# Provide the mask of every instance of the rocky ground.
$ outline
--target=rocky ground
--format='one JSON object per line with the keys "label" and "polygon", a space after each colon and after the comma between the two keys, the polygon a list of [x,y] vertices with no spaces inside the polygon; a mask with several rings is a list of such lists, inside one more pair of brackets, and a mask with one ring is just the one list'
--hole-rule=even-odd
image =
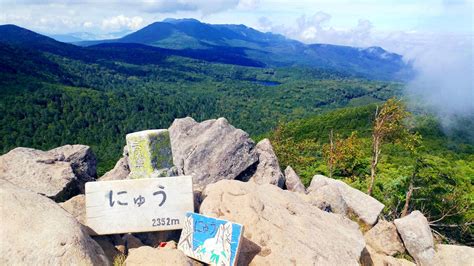
{"label": "rocky ground", "polygon": [[[176,119],[169,129],[173,160],[177,174],[193,175],[196,211],[205,215],[230,220],[244,225],[245,229],[239,260],[239,265],[415,265],[474,265],[474,248],[463,246],[435,244],[427,220],[419,210],[394,221],[385,221],[381,215],[384,205],[362,192],[352,188],[342,182],[315,174],[309,187],[305,188],[290,165],[282,172],[270,142],[265,139],[256,144],[244,131],[235,128],[223,118],[198,123],[191,118]],[[0,231],[0,265],[195,265],[200,263],[185,256],[176,246],[180,231],[100,236],[93,236],[85,224],[84,182],[127,179],[129,172],[127,148],[113,169],[101,177],[97,177],[95,156],[89,147],[82,145],[67,145],[48,151],[42,151],[26,148],[17,148],[0,157],[0,200],[1,210]]]}

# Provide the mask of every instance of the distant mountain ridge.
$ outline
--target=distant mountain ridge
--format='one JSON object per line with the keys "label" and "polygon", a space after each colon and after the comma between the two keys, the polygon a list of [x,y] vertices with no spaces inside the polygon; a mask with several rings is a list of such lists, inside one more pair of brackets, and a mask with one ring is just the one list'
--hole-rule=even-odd
{"label": "distant mountain ridge", "polygon": [[105,34],[96,34],[89,32],[74,32],[63,34],[50,34],[52,35],[45,34],[49,37],[61,42],[73,43],[77,43],[85,41],[89,41],[98,40],[109,38],[119,38],[132,32],[129,30],[123,30],[123,31],[107,33]]}
{"label": "distant mountain ridge", "polygon": [[[325,44],[306,44],[287,38],[282,35],[270,33],[264,33],[244,25],[224,24],[218,25],[203,23],[195,19],[168,19],[153,23],[137,31],[118,39],[78,42],[74,44],[87,48],[82,48],[59,42],[47,37],[13,25],[6,25],[0,26],[0,42],[4,42],[36,48],[62,55],[68,55],[77,58],[79,54],[88,54],[84,57],[95,56],[89,54],[91,49],[95,51],[105,49],[110,52],[116,47],[124,53],[135,53],[134,47],[139,49],[139,53],[149,50],[154,52],[159,51],[151,47],[160,48],[163,55],[174,55],[221,63],[260,67],[285,67],[298,66],[331,70],[357,77],[380,80],[396,80],[401,81],[409,79],[413,72],[411,66],[403,61],[402,56],[387,51],[379,47],[360,48],[345,46]],[[146,45],[150,47],[128,45],[129,50],[123,50],[123,43]]]}
{"label": "distant mountain ridge", "polygon": [[402,60],[402,56],[386,51],[379,47],[360,48],[345,46],[325,44],[306,44],[287,38],[282,35],[271,33],[264,33],[244,25],[222,24],[218,25],[203,23],[195,19],[167,19],[163,21],[153,23],[137,31],[118,39],[87,42],[81,42],[77,44],[87,46],[102,43],[139,43],[163,48],[176,49],[196,49],[205,50],[217,47],[237,47],[244,50],[244,55],[253,60],[261,62],[267,66],[273,67],[298,65],[302,66],[332,69],[338,71],[350,73],[355,75],[372,79],[397,80],[404,80],[411,76],[411,67]]}

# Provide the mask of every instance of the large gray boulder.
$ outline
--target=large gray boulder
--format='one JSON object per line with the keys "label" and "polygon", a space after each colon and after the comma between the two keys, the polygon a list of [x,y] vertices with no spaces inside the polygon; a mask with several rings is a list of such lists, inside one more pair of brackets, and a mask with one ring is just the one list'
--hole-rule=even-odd
{"label": "large gray boulder", "polygon": [[308,193],[308,196],[312,205],[317,207],[322,210],[335,213],[340,214],[345,216],[348,211],[348,207],[340,191],[334,186],[326,185],[317,188]]}
{"label": "large gray boulder", "polygon": [[452,245],[448,245],[440,244],[436,246],[436,251],[434,261],[436,266],[449,266],[453,265],[460,266],[470,266],[474,265],[474,248],[466,246]]}
{"label": "large gray boulder", "polygon": [[123,156],[115,165],[113,169],[107,172],[102,176],[99,179],[99,181],[122,180],[125,179],[129,176],[130,172],[130,169],[128,163],[128,158],[127,156]]}
{"label": "large gray boulder", "polygon": [[12,150],[4,155],[0,156],[0,179],[6,180],[20,187],[39,193],[56,200],[61,201],[79,193],[79,187],[83,186],[83,181],[79,180],[74,172],[71,163],[66,161],[64,156],[58,156],[57,154],[33,149],[20,147]]}
{"label": "large gray boulder", "polygon": [[285,183],[287,190],[300,193],[304,193],[307,191],[306,190],[300,178],[296,173],[291,166],[287,166],[287,167],[284,172],[285,178]]}
{"label": "large gray boulder", "polygon": [[76,176],[83,185],[86,182],[95,180],[97,176],[96,168],[97,160],[95,155],[90,147],[85,145],[75,144],[77,145],[66,145],[47,151],[56,157],[62,159],[62,161],[69,162]]}
{"label": "large gray boulder", "polygon": [[234,180],[224,180],[208,185],[203,192],[204,199],[200,208],[200,213],[213,217],[229,220],[244,225],[244,237],[239,258],[240,265],[299,265],[358,265],[361,253],[365,246],[365,242],[357,224],[339,215],[329,213],[322,211],[308,203],[304,198],[304,194],[287,191],[270,184],[258,185],[253,182],[241,182]]}
{"label": "large gray boulder", "polygon": [[403,244],[399,236],[396,228],[394,224],[390,222],[384,220],[380,220],[376,225],[367,232],[364,236],[366,243],[372,247],[376,252],[385,254],[386,255],[392,256],[398,253],[404,253],[405,249]]}
{"label": "large gray boulder", "polygon": [[259,161],[255,173],[249,179],[259,184],[271,184],[275,185],[279,187],[283,187],[285,180],[278,161],[277,157],[269,140],[268,139],[264,139],[257,143],[256,147],[256,151],[258,155],[258,159]]}
{"label": "large gray boulder", "polygon": [[225,118],[213,119],[198,123],[190,117],[180,119],[176,119],[169,129],[174,164],[178,169],[178,173],[182,175],[193,175],[194,184],[196,189],[202,189],[207,185],[223,179],[235,179],[247,169],[258,161],[258,157],[255,151],[255,145],[247,133],[230,125]]}
{"label": "large gray boulder", "polygon": [[87,235],[86,230],[68,213],[57,204],[51,200],[34,192],[20,188],[5,180],[0,180],[0,208],[1,212],[0,227],[0,265],[106,265],[110,264],[101,247]]}
{"label": "large gray boulder", "polygon": [[84,194],[80,194],[73,197],[65,202],[61,203],[58,204],[74,217],[77,221],[83,225],[86,225],[86,213],[85,200],[85,196]]}
{"label": "large gray boulder", "polygon": [[358,190],[351,187],[342,181],[329,178],[322,175],[315,175],[312,180],[307,190],[310,193],[317,190],[321,187],[328,185],[337,189],[338,189],[349,209],[361,220],[367,224],[371,225],[375,224],[380,214],[384,207],[382,203],[368,195]]}
{"label": "large gray boulder", "polygon": [[414,211],[409,215],[399,219],[395,219],[394,222],[399,233],[407,250],[419,265],[433,265],[434,257],[435,254],[433,238],[428,222],[424,215],[418,211]]}

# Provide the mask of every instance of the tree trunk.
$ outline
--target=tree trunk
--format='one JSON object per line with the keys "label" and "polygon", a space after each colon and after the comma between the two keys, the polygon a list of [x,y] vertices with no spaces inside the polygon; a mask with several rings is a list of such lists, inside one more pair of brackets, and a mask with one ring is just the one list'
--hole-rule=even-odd
{"label": "tree trunk", "polygon": [[421,161],[420,159],[417,159],[415,163],[415,164],[412,176],[411,177],[409,186],[408,190],[406,194],[405,204],[403,209],[401,213],[401,217],[403,217],[407,215],[409,208],[410,201],[413,194],[414,189],[415,191],[414,184],[415,180],[418,174]]}
{"label": "tree trunk", "polygon": [[367,193],[369,196],[372,194],[374,182],[375,182],[376,170],[378,162],[378,160],[380,152],[380,138],[378,130],[377,131],[379,124],[378,126],[379,121],[378,120],[379,110],[377,105],[375,113],[374,126],[372,134],[372,151],[371,172],[371,178],[369,186]]}
{"label": "tree trunk", "polygon": [[331,128],[329,139],[330,137],[330,151],[328,164],[329,170],[329,177],[332,178],[333,170],[334,150],[333,135],[333,131]]}
{"label": "tree trunk", "polygon": [[370,195],[372,194],[374,184],[376,175],[376,170],[378,163],[380,152],[380,143],[378,137],[374,135],[373,138],[372,160],[371,165],[371,178],[367,194]]}
{"label": "tree trunk", "polygon": [[409,205],[412,195],[414,189],[413,188],[413,183],[411,180],[409,187],[409,188],[406,194],[406,198],[404,207],[401,214],[401,217],[403,217],[407,215],[409,207]]}

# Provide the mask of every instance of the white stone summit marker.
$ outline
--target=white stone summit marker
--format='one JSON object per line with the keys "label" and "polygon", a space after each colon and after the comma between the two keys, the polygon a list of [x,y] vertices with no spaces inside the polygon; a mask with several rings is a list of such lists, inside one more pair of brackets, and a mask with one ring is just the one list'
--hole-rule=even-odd
{"label": "white stone summit marker", "polygon": [[129,153],[130,179],[135,179],[151,177],[155,173],[162,169],[165,169],[173,167],[173,163],[171,147],[169,133],[167,129],[157,129],[155,130],[148,130],[131,133],[126,135],[126,140]]}
{"label": "white stone summit marker", "polygon": [[148,178],[129,180],[122,180],[91,182],[86,183],[85,189],[86,195],[86,223],[88,227],[98,235],[123,233],[174,230],[183,228],[186,213],[194,211],[192,181],[192,176],[178,176],[176,177]]}

